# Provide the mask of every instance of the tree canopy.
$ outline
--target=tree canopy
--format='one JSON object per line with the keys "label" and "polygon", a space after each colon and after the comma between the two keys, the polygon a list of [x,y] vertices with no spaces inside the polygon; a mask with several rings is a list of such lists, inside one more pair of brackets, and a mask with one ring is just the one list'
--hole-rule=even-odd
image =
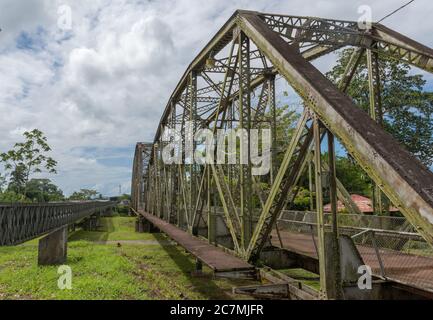
{"label": "tree canopy", "polygon": [[95,190],[89,189],[80,189],[80,191],[73,192],[73,193],[69,198],[69,200],[91,200],[95,198],[98,194],[99,193]]}
{"label": "tree canopy", "polygon": [[[379,55],[379,62],[380,87],[381,95],[381,104],[383,112],[383,127],[427,166],[431,166],[433,162],[433,93],[424,90],[426,81],[421,74],[412,74],[410,65]],[[357,105],[367,111],[369,107],[369,97],[367,63],[365,55],[360,61],[357,70],[348,88],[347,92]],[[339,57],[337,63],[327,75],[332,81],[337,82],[341,77],[354,49],[345,49],[339,53]]]}
{"label": "tree canopy", "polygon": [[27,131],[23,133],[25,141],[16,143],[12,149],[6,152],[0,154],[0,159],[4,164],[5,170],[10,172],[10,189],[17,193],[26,194],[26,185],[30,178],[31,174],[35,173],[39,173],[45,170],[50,173],[56,173],[56,169],[57,162],[47,154],[51,149],[47,142],[47,138],[44,136],[43,132],[37,129],[33,129],[32,131]]}
{"label": "tree canopy", "polygon": [[41,202],[60,201],[64,200],[64,196],[62,191],[54,184],[48,179],[32,179],[27,183],[26,194],[27,198],[37,202]]}
{"label": "tree canopy", "polygon": [[[59,201],[64,198],[63,192],[48,179],[30,179],[32,174],[41,172],[56,173],[56,168],[57,162],[47,154],[51,149],[47,142],[47,140],[42,131],[36,129],[22,133],[25,139],[25,141],[16,143],[11,150],[0,154],[0,160],[3,164],[6,175],[0,175],[0,201],[7,202],[28,202],[32,201],[37,202]],[[7,189],[3,190],[6,185]]]}

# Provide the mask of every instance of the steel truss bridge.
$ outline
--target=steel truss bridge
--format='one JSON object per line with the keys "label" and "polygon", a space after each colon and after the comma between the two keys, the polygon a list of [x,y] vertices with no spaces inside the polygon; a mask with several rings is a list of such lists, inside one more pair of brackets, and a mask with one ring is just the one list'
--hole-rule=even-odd
{"label": "steel truss bridge", "polygon": [[[265,260],[271,253],[282,254],[293,263],[315,271],[320,275],[321,290],[318,298],[356,298],[356,266],[371,263],[377,285],[392,282],[426,292],[433,292],[431,257],[421,265],[414,264],[415,255],[406,249],[409,242],[429,251],[433,242],[433,173],[404,148],[382,128],[383,117],[379,65],[380,59],[391,58],[433,73],[433,50],[380,24],[374,23],[369,30],[359,30],[357,22],[254,12],[238,10],[234,13],[188,67],[170,97],[159,124],[153,143],[138,143],[135,152],[132,181],[132,209],[143,219],[160,228],[203,262],[218,270],[229,271],[231,265],[227,256],[217,256],[223,252],[245,263],[240,269],[234,266],[232,270],[236,272]],[[376,214],[383,211],[382,194],[403,214],[405,218],[365,218],[335,174],[335,148],[336,138],[374,182],[373,201]],[[193,130],[208,129],[215,134],[218,129],[245,129],[248,135],[238,151],[247,154],[247,164],[223,164],[215,161],[201,165],[192,162],[186,151],[203,152],[203,142],[188,142],[188,123],[192,123]],[[276,90],[280,82],[288,84],[302,100],[302,111],[296,126],[292,129],[290,142],[281,133],[281,112],[276,100]],[[272,129],[271,170],[265,175],[253,175],[256,163],[248,151],[252,148],[250,138],[252,129]],[[353,47],[353,52],[338,83],[331,82],[311,63],[315,60],[345,47]],[[346,93],[363,57],[367,58],[369,93],[369,113],[362,110]],[[310,213],[294,214],[290,209],[299,189],[299,184],[303,173],[309,176],[310,193],[315,196]],[[301,292],[286,279],[285,283],[244,289],[259,295],[287,290],[296,298],[312,298],[312,292],[306,289]],[[173,143],[165,135],[165,127],[180,128],[180,135],[174,138],[179,142],[171,154],[181,156],[181,164],[163,162],[164,148]],[[342,201],[350,214],[344,217],[337,213],[337,200]],[[331,214],[324,214],[324,193],[330,197]],[[401,275],[411,271],[413,281]],[[369,297],[378,296],[374,289]],[[219,253],[213,249],[222,247]]]}
{"label": "steel truss bridge", "polygon": [[34,204],[6,203],[0,203],[0,246],[12,246],[21,244],[27,241],[41,237],[39,240],[38,255],[38,265],[53,265],[65,263],[67,258],[67,242],[69,229],[75,230],[75,226],[79,225],[88,230],[93,230],[97,228],[99,216],[105,212],[109,211],[116,206],[116,202],[108,201],[82,201],[78,202],[66,202]]}
{"label": "steel truss bridge", "polygon": [[43,236],[61,228],[87,218],[92,215],[111,208],[115,206],[115,202],[107,201],[83,201],[81,202],[67,202],[36,204],[19,204],[0,203],[0,246],[8,246],[20,244],[29,240]]}

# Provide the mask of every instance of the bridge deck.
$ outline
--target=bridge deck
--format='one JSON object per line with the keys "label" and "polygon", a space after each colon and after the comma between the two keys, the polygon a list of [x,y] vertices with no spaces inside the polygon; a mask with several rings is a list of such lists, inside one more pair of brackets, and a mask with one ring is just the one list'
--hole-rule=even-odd
{"label": "bridge deck", "polygon": [[175,226],[150,214],[140,210],[139,213],[156,227],[166,234],[199,260],[216,272],[238,271],[245,270],[251,270],[255,268],[243,260],[225,252],[223,249],[212,245],[201,239],[197,238]]}
{"label": "bridge deck", "polygon": [[[388,279],[402,283],[428,291],[433,292],[433,258],[421,256],[394,251],[390,249],[380,249],[380,253],[385,269],[385,275]],[[280,230],[283,246],[285,249],[317,259],[317,255],[312,236],[307,234],[296,233]],[[366,245],[356,245],[365,263],[369,265],[375,274],[375,270],[379,270],[380,266],[374,248]],[[276,232],[272,232],[272,244],[279,247],[280,245]]]}

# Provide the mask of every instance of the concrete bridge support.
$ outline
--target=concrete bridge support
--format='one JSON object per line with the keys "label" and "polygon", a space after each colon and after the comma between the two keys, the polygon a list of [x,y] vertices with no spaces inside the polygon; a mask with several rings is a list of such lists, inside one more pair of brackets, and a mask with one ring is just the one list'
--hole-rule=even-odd
{"label": "concrete bridge support", "polygon": [[76,225],[77,224],[73,223],[69,225],[68,226],[68,232],[75,232],[76,230]]}
{"label": "concrete bridge support", "polygon": [[65,226],[49,234],[43,238],[39,240],[38,257],[38,265],[57,265],[62,264],[66,262],[67,254],[67,242],[68,228],[69,227]]}
{"label": "concrete bridge support", "polygon": [[139,233],[151,233],[158,232],[158,229],[153,226],[153,224],[152,224],[143,217],[142,216],[138,216],[135,223],[135,231]]}
{"label": "concrete bridge support", "polygon": [[110,208],[107,208],[101,211],[101,217],[112,217],[113,215],[113,207],[108,207]]}
{"label": "concrete bridge support", "polygon": [[99,214],[95,214],[87,218],[82,222],[82,226],[83,230],[88,231],[96,231],[100,225],[100,214],[98,213]]}

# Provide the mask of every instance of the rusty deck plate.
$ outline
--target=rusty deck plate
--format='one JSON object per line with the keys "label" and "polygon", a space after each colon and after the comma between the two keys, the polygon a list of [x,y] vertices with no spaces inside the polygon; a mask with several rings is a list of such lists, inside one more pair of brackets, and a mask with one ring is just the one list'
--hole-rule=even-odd
{"label": "rusty deck plate", "polygon": [[143,211],[138,212],[156,227],[159,229],[202,262],[216,272],[238,271],[245,270],[251,270],[255,268],[245,261],[226,252],[222,249],[212,245],[203,240],[197,238],[175,226],[155,216]]}
{"label": "rusty deck plate", "polygon": [[[433,292],[433,258],[404,253],[388,249],[380,249],[380,254],[385,267],[386,277],[390,280],[396,281],[402,283],[428,291]],[[307,234],[296,233],[280,230],[281,239],[283,243],[284,249],[308,256],[317,259],[317,255],[312,236]],[[379,275],[378,271],[380,267],[374,248],[364,245],[356,245],[365,263],[371,267],[374,274]],[[274,229],[271,240],[273,245],[280,247],[278,236]]]}

